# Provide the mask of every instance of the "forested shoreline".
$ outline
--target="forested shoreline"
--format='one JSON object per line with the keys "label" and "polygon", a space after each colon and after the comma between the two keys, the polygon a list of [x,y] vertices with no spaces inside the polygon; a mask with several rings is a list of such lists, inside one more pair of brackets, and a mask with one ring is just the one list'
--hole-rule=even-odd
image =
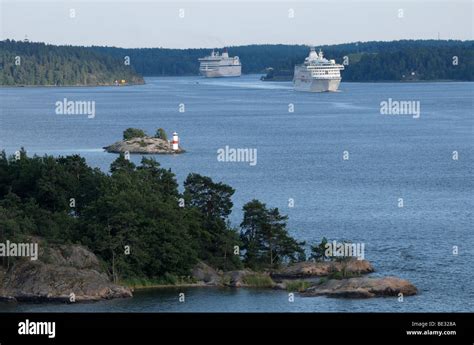
{"label": "forested shoreline", "polygon": [[358,245],[346,241],[330,244],[327,239],[309,246],[289,235],[287,216],[255,199],[243,205],[243,219],[237,228],[228,221],[233,208],[232,196],[235,191],[231,186],[191,172],[184,181],[184,192],[180,193],[175,175],[153,159],[142,157],[141,164],[137,166],[121,155],[111,164],[109,174],[88,166],[84,158],[77,155],[63,157],[43,156],[28,157],[24,149],[8,158],[3,150],[0,154],[0,243],[10,248],[12,244],[30,244],[39,247],[37,261],[31,261],[27,258],[2,254],[0,262],[0,301],[50,301],[71,303],[133,296],[132,291],[136,288],[179,286],[247,287],[277,289],[302,293],[306,296],[329,296],[341,298],[367,298],[417,294],[417,288],[409,281],[395,277],[367,278],[361,276],[375,270],[358,249]]}
{"label": "forested shoreline", "polygon": [[[54,86],[75,85],[113,85],[115,80],[125,80],[127,84],[136,84],[143,83],[142,76],[187,76],[198,75],[199,63],[198,58],[208,55],[212,49],[125,48],[92,46],[88,47],[58,46],[36,43],[6,40],[0,42],[0,52],[1,62],[0,85],[50,85]],[[377,41],[318,46],[324,53],[327,58],[334,59],[345,66],[342,76],[344,82],[411,81],[432,81],[441,80],[474,81],[474,41],[440,40],[401,40],[381,43]],[[277,76],[280,70],[285,74],[292,73],[295,64],[302,63],[308,54],[308,47],[301,45],[268,44],[229,47],[230,56],[240,56],[243,74],[264,74],[271,68]],[[16,58],[21,58],[18,66]]]}
{"label": "forested shoreline", "polygon": [[[461,80],[468,81],[474,81],[474,41],[440,40],[402,40],[388,42],[376,41],[317,46],[316,49],[322,49],[327,58],[334,59],[339,63],[345,64],[343,75],[343,81],[365,82],[373,81]],[[211,49],[180,49],[150,48],[130,49],[110,47],[91,47],[95,51],[108,54],[117,57],[129,56],[133,65],[138,72],[146,76],[166,76],[197,75],[199,66],[198,58],[208,55]],[[266,73],[266,69],[270,67],[277,71],[293,71],[294,65],[302,63],[309,53],[309,47],[302,45],[285,45],[281,44],[269,45],[252,45],[229,47],[229,55],[239,57],[242,63],[242,70],[243,74]]]}
{"label": "forested shoreline", "polygon": [[[232,196],[236,190],[223,183],[214,182],[211,178],[191,172],[184,182],[184,193],[180,193],[175,176],[170,170],[162,168],[156,160],[143,157],[138,167],[121,155],[111,164],[109,174],[88,166],[84,158],[77,155],[64,157],[42,156],[27,157],[26,151],[22,150],[16,155],[7,157],[4,151],[0,155],[0,242],[10,241],[19,243],[37,241],[53,245],[73,244],[84,245],[100,258],[108,273],[114,282],[139,280],[146,280],[172,283],[189,276],[192,268],[201,261],[224,271],[239,269],[246,267],[257,271],[278,268],[283,264],[306,260],[305,244],[289,236],[287,228],[287,217],[281,214],[277,208],[271,208],[257,200],[252,200],[243,207],[244,216],[239,228],[232,226],[228,218],[233,209]],[[3,257],[0,262],[5,268],[12,267],[19,258]]]}
{"label": "forested shoreline", "polygon": [[130,65],[126,65],[123,60],[107,55],[102,54],[83,47],[67,46],[58,46],[41,43],[5,40],[0,42],[0,86],[94,86],[143,84],[144,80]]}

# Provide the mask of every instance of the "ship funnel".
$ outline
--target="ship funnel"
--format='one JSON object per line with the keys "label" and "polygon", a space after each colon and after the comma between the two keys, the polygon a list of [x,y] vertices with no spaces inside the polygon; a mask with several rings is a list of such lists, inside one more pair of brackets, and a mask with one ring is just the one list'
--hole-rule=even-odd
{"label": "ship funnel", "polygon": [[315,48],[316,47],[312,46],[310,48],[310,52],[308,57],[310,60],[314,60],[318,58],[318,53],[316,53]]}
{"label": "ship funnel", "polygon": [[223,51],[222,56],[225,58],[229,57],[228,53],[227,48],[224,47]]}

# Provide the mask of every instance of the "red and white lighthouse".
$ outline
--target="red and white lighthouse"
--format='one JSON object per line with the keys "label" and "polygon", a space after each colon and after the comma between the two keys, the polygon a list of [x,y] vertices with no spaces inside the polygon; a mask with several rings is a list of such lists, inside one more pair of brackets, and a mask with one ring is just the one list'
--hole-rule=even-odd
{"label": "red and white lighthouse", "polygon": [[172,142],[172,149],[175,151],[179,150],[179,138],[177,132],[175,132],[173,133]]}

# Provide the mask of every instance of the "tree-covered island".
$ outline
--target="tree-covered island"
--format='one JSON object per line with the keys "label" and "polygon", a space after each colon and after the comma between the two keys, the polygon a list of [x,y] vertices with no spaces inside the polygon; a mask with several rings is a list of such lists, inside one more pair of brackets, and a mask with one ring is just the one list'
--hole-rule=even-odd
{"label": "tree-covered island", "polygon": [[180,194],[175,176],[170,170],[162,168],[154,159],[143,157],[140,165],[135,165],[122,154],[111,164],[109,174],[88,166],[83,158],[77,155],[62,157],[29,157],[24,149],[9,157],[3,151],[0,155],[0,243],[39,243],[39,259],[34,261],[21,257],[0,256],[0,300],[44,300],[77,301],[132,296],[130,288],[180,284],[239,287],[248,286],[284,289],[303,292],[307,296],[325,295],[340,297],[370,297],[392,295],[402,292],[406,295],[415,294],[417,289],[407,281],[396,278],[373,279],[360,276],[374,271],[369,261],[350,258],[331,259],[321,253],[321,244],[312,246],[311,261],[306,261],[306,244],[290,236],[287,227],[287,218],[276,208],[272,208],[257,200],[251,200],[243,206],[243,218],[239,229],[230,224],[229,217],[233,207],[232,196],[235,190],[230,186],[195,173],[190,173],[184,182],[184,192]]}
{"label": "tree-covered island", "polygon": [[185,151],[178,142],[176,144],[173,148],[173,142],[169,140],[166,131],[162,128],[158,128],[154,136],[150,136],[141,129],[133,128],[127,128],[123,133],[123,139],[103,148],[109,153],[138,154],[175,154],[184,153]]}

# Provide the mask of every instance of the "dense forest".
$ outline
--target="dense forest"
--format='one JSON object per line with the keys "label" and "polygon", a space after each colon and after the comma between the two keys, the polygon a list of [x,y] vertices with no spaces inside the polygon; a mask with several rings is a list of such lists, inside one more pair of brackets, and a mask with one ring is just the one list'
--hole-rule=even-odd
{"label": "dense forest", "polygon": [[[204,261],[214,267],[226,270],[248,267],[258,270],[278,266],[283,263],[306,259],[304,244],[287,235],[287,217],[281,214],[277,208],[269,208],[258,200],[252,200],[244,206],[244,217],[239,229],[232,227],[228,218],[233,209],[232,196],[235,191],[232,187],[198,174],[190,174],[184,182],[184,193],[179,193],[175,175],[169,170],[162,168],[157,161],[144,157],[138,167],[121,155],[111,164],[109,174],[88,166],[83,158],[77,155],[62,157],[28,157],[23,148],[17,155],[8,157],[4,152],[0,154],[0,242],[28,242],[35,238],[49,244],[65,244],[72,243],[85,245],[101,258],[114,282],[141,279],[171,283],[188,276],[192,267],[199,261]],[[10,268],[15,258],[3,257],[0,264]]]}
{"label": "dense forest", "polygon": [[75,86],[90,85],[114,85],[115,81],[125,84],[132,84],[143,83],[143,78],[134,71],[133,67],[125,64],[123,60],[81,47],[48,45],[43,43],[35,43],[6,40],[0,42],[0,85],[41,85],[60,86],[71,85]]}
{"label": "dense forest", "polygon": [[[110,47],[80,47],[47,45],[43,43],[32,43],[8,40],[0,42],[0,85],[111,85],[117,80],[132,84],[144,82],[137,73],[146,76],[174,76],[197,75],[199,66],[198,58],[209,54],[211,49],[182,49],[148,48],[131,49]],[[343,74],[343,81],[407,81],[430,80],[451,80],[474,81],[474,41],[434,40],[402,40],[389,42],[361,42],[320,46],[326,56],[346,65]],[[308,54],[308,47],[301,45],[249,45],[228,48],[230,55],[241,57],[243,73],[265,73],[270,66],[275,75],[291,75],[295,64],[301,63]]]}
{"label": "dense forest", "polygon": [[[344,56],[348,57],[343,76],[343,81],[380,81],[425,80],[457,80],[474,81],[474,41],[434,40],[402,40],[389,42],[360,42],[344,44],[319,46],[323,51],[326,57],[334,59],[339,63],[344,63]],[[91,47],[94,51],[108,54],[122,59],[126,56],[130,57],[131,63],[140,74],[147,76],[156,76],[197,75],[199,65],[198,58],[210,54],[210,49],[174,49],[154,48],[128,49],[109,47]],[[303,62],[309,51],[307,46],[299,45],[250,45],[244,46],[229,47],[230,56],[239,56],[242,63],[242,73],[264,73],[267,68],[271,67],[276,71],[293,71],[294,65]]]}

